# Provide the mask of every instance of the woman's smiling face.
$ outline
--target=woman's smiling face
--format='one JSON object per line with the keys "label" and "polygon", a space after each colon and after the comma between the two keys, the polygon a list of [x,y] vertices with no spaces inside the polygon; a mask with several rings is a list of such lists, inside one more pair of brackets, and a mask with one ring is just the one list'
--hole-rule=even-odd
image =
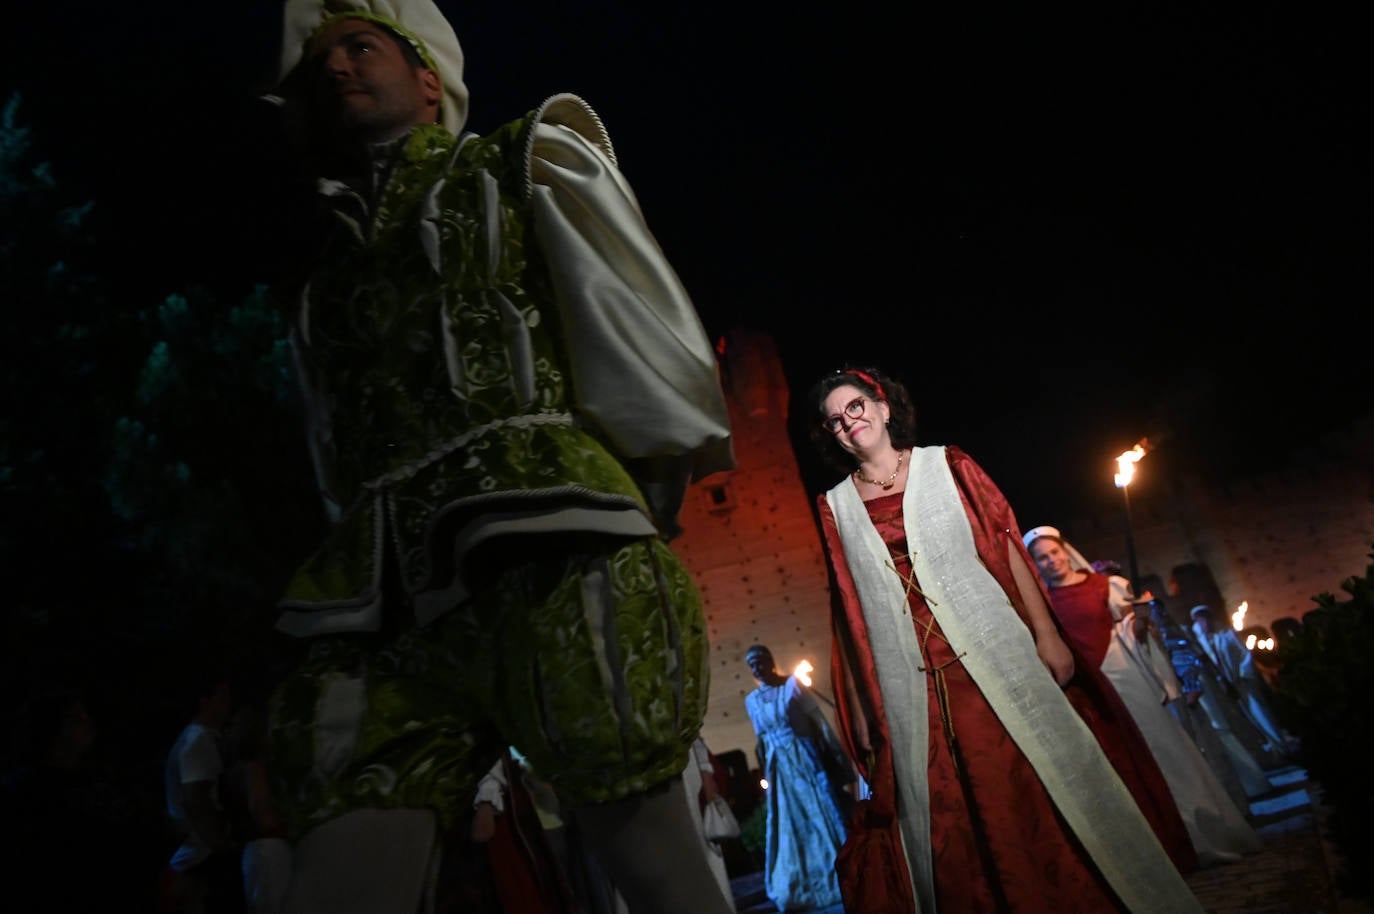
{"label": "woman's smiling face", "polygon": [[889,408],[885,402],[873,400],[853,385],[843,385],[834,389],[824,400],[822,414],[822,423],[836,438],[841,447],[852,453],[877,444],[886,433],[886,424],[889,414]]}

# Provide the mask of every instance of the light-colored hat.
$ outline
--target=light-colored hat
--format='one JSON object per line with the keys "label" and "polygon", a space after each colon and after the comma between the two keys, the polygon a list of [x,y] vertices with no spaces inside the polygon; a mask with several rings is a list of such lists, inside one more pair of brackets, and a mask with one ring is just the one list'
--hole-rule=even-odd
{"label": "light-colored hat", "polygon": [[444,92],[440,108],[440,122],[454,135],[461,131],[468,115],[468,92],[463,81],[463,54],[454,29],[433,0],[286,0],[284,8],[281,59],[278,71],[278,87],[286,82],[300,63],[309,42],[322,28],[340,19],[355,18],[377,23],[390,29],[412,44],[426,65],[438,73]]}
{"label": "light-colored hat", "polygon": [[1190,613],[1190,617],[1196,617],[1200,615],[1206,615],[1210,616],[1211,611],[1209,606],[1205,604],[1199,604],[1191,608]]}
{"label": "light-colored hat", "polygon": [[1054,537],[1062,542],[1063,538],[1061,532],[1055,527],[1046,525],[1042,525],[1031,529],[1023,535],[1023,544],[1027,549],[1034,540],[1047,536]]}

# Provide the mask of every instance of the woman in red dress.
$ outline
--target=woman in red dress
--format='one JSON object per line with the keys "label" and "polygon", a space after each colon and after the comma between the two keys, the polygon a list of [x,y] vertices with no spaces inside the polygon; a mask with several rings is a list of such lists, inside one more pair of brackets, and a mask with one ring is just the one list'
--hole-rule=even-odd
{"label": "woman in red dress", "polygon": [[[893,883],[911,893],[895,910],[954,912],[1202,912],[1179,872],[1196,864],[1175,808],[1155,805],[1146,782],[1161,780],[1124,712],[1088,664],[1079,664],[1056,625],[1006,499],[976,463],[956,447],[914,447],[914,410],[904,386],[874,369],[852,369],[824,377],[810,391],[819,419],[813,436],[823,455],[852,472],[817,501],[836,598],[833,679],[846,700],[838,703],[843,736],[874,791],[855,823],[891,821],[890,838],[905,866]],[[863,880],[855,880],[841,860],[847,912],[859,914]],[[861,827],[851,832],[851,843],[865,840]]]}

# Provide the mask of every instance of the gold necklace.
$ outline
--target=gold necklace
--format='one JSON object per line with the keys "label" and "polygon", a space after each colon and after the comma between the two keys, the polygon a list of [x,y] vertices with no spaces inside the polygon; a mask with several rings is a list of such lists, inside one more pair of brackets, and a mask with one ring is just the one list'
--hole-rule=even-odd
{"label": "gold necklace", "polygon": [[897,466],[893,473],[884,481],[879,481],[868,478],[863,472],[861,467],[855,470],[853,475],[858,480],[873,485],[878,486],[885,490],[891,489],[895,484],[897,477],[901,470],[902,464],[904,457],[905,451],[898,451]]}

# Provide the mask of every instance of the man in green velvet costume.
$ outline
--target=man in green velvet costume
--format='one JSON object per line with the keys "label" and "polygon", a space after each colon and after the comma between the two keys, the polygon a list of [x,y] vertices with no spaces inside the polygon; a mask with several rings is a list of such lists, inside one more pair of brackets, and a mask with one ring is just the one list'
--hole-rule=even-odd
{"label": "man in green velvet costume", "polygon": [[289,581],[277,628],[309,646],[273,699],[273,751],[297,845],[289,910],[408,914],[442,902],[445,846],[460,835],[478,780],[507,745],[515,746],[556,789],[635,912],[714,911],[701,900],[717,894],[684,800],[679,777],[705,712],[709,682],[701,599],[668,544],[688,482],[733,467],[728,420],[713,353],[689,297],[646,226],[599,117],[580,97],[558,94],[485,137],[463,132],[467,103],[460,44],[433,0],[287,0],[278,97],[294,136],[316,172],[330,224],[321,256],[295,294],[294,335],[309,442],[332,531]]}

